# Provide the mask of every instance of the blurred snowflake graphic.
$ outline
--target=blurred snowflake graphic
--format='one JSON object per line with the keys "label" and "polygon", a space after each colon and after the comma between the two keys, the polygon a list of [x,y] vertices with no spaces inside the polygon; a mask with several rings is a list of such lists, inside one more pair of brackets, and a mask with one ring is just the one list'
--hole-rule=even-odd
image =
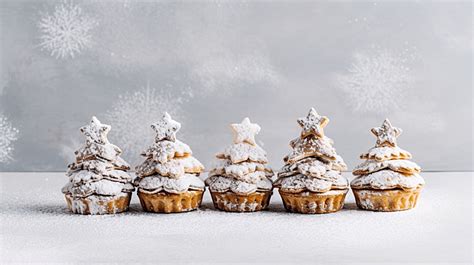
{"label": "blurred snowflake graphic", "polygon": [[347,101],[354,111],[370,113],[386,113],[392,110],[398,109],[403,105],[405,93],[403,93],[413,87],[414,77],[412,72],[410,66],[414,59],[414,55],[406,52],[397,53],[387,50],[374,49],[369,52],[355,53],[352,63],[348,69],[347,73],[341,74],[337,74],[335,80],[336,86],[343,91],[347,96]]}
{"label": "blurred snowflake graphic", "polygon": [[105,120],[112,125],[112,129],[109,135],[110,140],[124,151],[123,157],[131,164],[136,164],[141,160],[140,153],[154,140],[154,133],[150,125],[160,119],[165,111],[171,114],[175,120],[180,120],[180,111],[181,105],[189,100],[189,95],[184,92],[179,97],[170,93],[171,89],[157,89],[149,86],[149,82],[146,86],[135,92],[127,92],[119,96],[109,111],[105,115]]}
{"label": "blurred snowflake graphic", "polygon": [[262,83],[275,84],[279,83],[279,76],[272,65],[266,57],[256,53],[254,54],[248,54],[241,56],[236,56],[229,54],[221,54],[221,56],[205,60],[201,63],[193,70],[193,74],[197,79],[201,81],[205,89],[210,92],[223,89],[229,88],[241,83],[252,84]]}
{"label": "blurred snowflake graphic", "polygon": [[12,144],[18,139],[18,133],[19,133],[18,129],[14,128],[8,119],[1,113],[0,114],[0,164],[3,163],[7,163],[11,161],[12,160],[12,156],[11,156],[14,149]]}
{"label": "blurred snowflake graphic", "polygon": [[65,59],[69,57],[74,58],[75,55],[81,53],[81,51],[91,46],[92,40],[91,32],[97,24],[97,20],[92,17],[85,14],[80,6],[70,1],[65,1],[55,6],[54,14],[44,13],[37,25],[41,33],[40,39],[41,41],[39,45],[41,49],[49,51],[52,56],[58,58]]}

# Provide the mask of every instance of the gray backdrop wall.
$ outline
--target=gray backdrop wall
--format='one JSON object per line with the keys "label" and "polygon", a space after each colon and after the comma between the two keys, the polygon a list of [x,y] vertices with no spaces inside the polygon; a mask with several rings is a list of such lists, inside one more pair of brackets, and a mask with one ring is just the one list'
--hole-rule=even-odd
{"label": "gray backdrop wall", "polygon": [[472,5],[469,1],[456,3],[405,2],[341,2],[335,3],[313,2],[228,2],[212,1],[196,3],[85,0],[61,2],[39,1],[1,1],[0,171],[62,171],[73,158],[73,152],[84,140],[77,129],[96,115],[101,121],[112,125],[109,139],[124,150],[124,157],[134,165],[140,160],[139,152],[152,142],[153,132],[148,126],[166,110],[183,124],[178,136],[192,147],[197,158],[207,165],[213,160],[213,155],[231,142],[231,134],[228,124],[248,116],[263,127],[258,139],[269,154],[271,165],[276,168],[282,165],[282,157],[289,152],[288,142],[300,132],[295,119],[305,115],[311,106],[331,119],[325,133],[335,140],[335,146],[351,168],[359,162],[358,155],[372,146],[375,140],[368,129],[380,125],[386,116],[405,131],[398,140],[401,147],[411,151],[415,160],[426,170],[472,170],[472,50]]}

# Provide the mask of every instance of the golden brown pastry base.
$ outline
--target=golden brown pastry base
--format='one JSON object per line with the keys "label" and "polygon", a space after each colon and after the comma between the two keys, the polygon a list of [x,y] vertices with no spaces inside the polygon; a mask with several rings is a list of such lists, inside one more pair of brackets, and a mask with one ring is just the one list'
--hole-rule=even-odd
{"label": "golden brown pastry base", "polygon": [[357,206],[361,209],[365,210],[378,211],[399,211],[408,210],[414,208],[416,205],[418,197],[423,187],[419,187],[419,188],[412,190],[393,189],[389,190],[358,189],[352,189],[356,200]]}
{"label": "golden brown pastry base", "polygon": [[83,198],[75,198],[70,194],[65,194],[66,199],[68,207],[72,212],[78,214],[91,215],[113,214],[127,211],[130,203],[131,197],[131,193],[122,193],[122,195],[114,196],[107,196],[93,195]]}
{"label": "golden brown pastry base", "polygon": [[211,196],[213,201],[214,207],[220,210],[230,212],[253,212],[263,210],[268,207],[272,191],[257,191],[253,193],[246,195],[240,195],[230,191],[225,192],[211,192]]}
{"label": "golden brown pastry base", "polygon": [[279,190],[279,192],[282,198],[285,209],[290,212],[308,214],[319,214],[330,213],[338,211],[343,208],[345,197],[348,191],[348,189],[344,190],[332,190],[328,192],[318,193],[307,191],[296,193],[290,193]]}
{"label": "golden brown pastry base", "polygon": [[138,196],[140,200],[143,210],[147,212],[164,213],[175,213],[186,212],[194,210],[198,208],[201,204],[204,191],[192,190],[177,194],[170,193],[163,191],[159,192],[150,194],[138,191]]}

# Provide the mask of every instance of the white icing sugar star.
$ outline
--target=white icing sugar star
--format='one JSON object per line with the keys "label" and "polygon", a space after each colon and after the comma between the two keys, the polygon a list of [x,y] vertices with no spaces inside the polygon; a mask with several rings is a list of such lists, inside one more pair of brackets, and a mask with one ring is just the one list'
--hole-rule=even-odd
{"label": "white icing sugar star", "polygon": [[170,115],[166,112],[165,113],[161,119],[157,122],[151,125],[152,128],[156,133],[155,141],[158,142],[164,140],[175,141],[176,139],[176,134],[179,130],[181,126],[182,125],[178,122],[172,119]]}
{"label": "white icing sugar star", "polygon": [[84,134],[86,138],[86,142],[90,142],[90,143],[94,142],[100,144],[104,144],[108,143],[107,135],[111,128],[111,126],[110,125],[102,124],[94,115],[91,120],[90,124],[87,125],[80,128],[80,131]]}
{"label": "white icing sugar star", "polygon": [[330,120],[325,116],[320,116],[316,111],[314,108],[311,108],[307,116],[303,118],[299,118],[297,121],[299,125],[303,128],[303,130],[300,135],[304,138],[310,135],[314,135],[319,137],[323,137],[324,135],[323,129],[327,124]]}
{"label": "white icing sugar star", "polygon": [[249,118],[247,116],[241,123],[237,124],[231,124],[231,127],[233,131],[234,139],[233,137],[233,142],[236,144],[244,142],[246,142],[252,145],[256,145],[255,139],[255,135],[259,133],[260,129],[261,129],[259,125],[254,123],[251,123]]}
{"label": "white icing sugar star", "polygon": [[377,138],[376,146],[386,146],[384,145],[396,146],[396,139],[402,132],[401,128],[393,127],[388,119],[385,119],[381,127],[375,127],[371,129],[371,131]]}

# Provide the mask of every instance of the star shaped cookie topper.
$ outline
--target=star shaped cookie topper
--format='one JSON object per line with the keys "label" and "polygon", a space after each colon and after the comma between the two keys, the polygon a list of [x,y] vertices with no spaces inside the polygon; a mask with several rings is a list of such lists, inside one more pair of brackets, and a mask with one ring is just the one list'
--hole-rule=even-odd
{"label": "star shaped cookie topper", "polygon": [[381,127],[375,127],[371,129],[371,132],[377,137],[376,146],[386,146],[384,145],[396,146],[396,139],[402,132],[401,128],[393,127],[388,119],[385,119]]}
{"label": "star shaped cookie topper", "polygon": [[156,133],[155,141],[158,142],[163,140],[176,141],[176,134],[179,130],[181,126],[182,125],[178,122],[172,119],[170,115],[166,112],[165,112],[161,119],[157,122],[151,125],[152,128]]}
{"label": "star shaped cookie topper", "polygon": [[230,124],[233,132],[233,141],[235,144],[239,143],[246,142],[252,145],[256,145],[255,139],[255,135],[259,133],[260,129],[261,129],[259,125],[254,123],[251,123],[249,118],[248,117],[244,118],[241,123]]}
{"label": "star shaped cookie topper", "polygon": [[324,135],[324,130],[323,132],[324,127],[328,124],[329,120],[326,116],[320,116],[316,111],[314,108],[311,108],[307,116],[303,118],[299,118],[297,121],[298,123],[303,129],[300,136],[304,138],[310,135],[314,135],[319,137],[323,137]]}
{"label": "star shaped cookie topper", "polygon": [[80,131],[84,134],[86,138],[86,142],[93,142],[101,144],[105,144],[108,143],[107,135],[111,128],[111,126],[110,125],[102,124],[94,115],[91,120],[90,124],[87,125],[80,128]]}

